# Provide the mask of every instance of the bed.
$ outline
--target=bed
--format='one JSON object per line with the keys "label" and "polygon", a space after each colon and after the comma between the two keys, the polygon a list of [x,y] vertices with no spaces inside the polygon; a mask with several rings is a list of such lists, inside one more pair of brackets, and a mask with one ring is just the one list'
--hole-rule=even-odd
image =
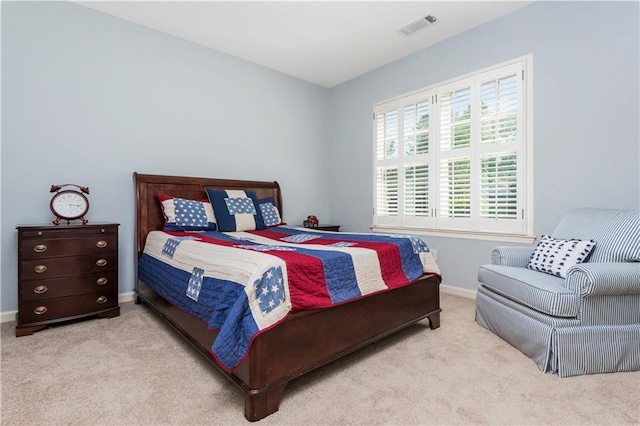
{"label": "bed", "polygon": [[[286,386],[293,379],[428,317],[431,330],[440,327],[439,285],[441,280],[438,273],[426,273],[409,284],[324,308],[292,312],[276,324],[266,329],[252,339],[249,349],[238,365],[231,369],[221,363],[211,350],[220,330],[210,328],[207,323],[170,302],[157,291],[153,282],[146,282],[137,275],[135,285],[136,303],[146,305],[168,323],[242,390],[244,397],[244,415],[248,421],[257,421],[277,411]],[[252,181],[156,175],[134,173],[136,193],[136,275],[150,232],[163,230],[165,222],[158,194],[165,194],[190,200],[207,199],[206,188],[254,191],[258,198],[272,198],[281,215],[283,211],[282,196],[278,182]]]}

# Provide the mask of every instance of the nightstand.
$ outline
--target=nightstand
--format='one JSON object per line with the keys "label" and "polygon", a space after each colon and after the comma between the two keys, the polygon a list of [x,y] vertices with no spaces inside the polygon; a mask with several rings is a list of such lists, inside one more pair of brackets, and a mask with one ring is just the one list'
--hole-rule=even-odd
{"label": "nightstand", "polygon": [[311,229],[314,229],[326,231],[330,231],[339,232],[340,225],[323,225],[321,224],[314,228]]}
{"label": "nightstand", "polygon": [[54,323],[96,315],[102,317],[114,317],[120,314],[118,303],[118,223],[97,223],[82,225],[18,225],[18,312],[16,316],[16,336],[25,336]]}

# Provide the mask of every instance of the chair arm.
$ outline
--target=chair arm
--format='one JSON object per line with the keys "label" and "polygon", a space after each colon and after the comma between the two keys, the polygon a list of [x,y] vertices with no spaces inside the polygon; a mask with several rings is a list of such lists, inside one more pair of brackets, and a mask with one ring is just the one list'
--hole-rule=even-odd
{"label": "chair arm", "polygon": [[614,295],[640,294],[640,263],[636,262],[618,262],[614,263],[584,263],[571,267],[568,272],[565,285],[568,288],[578,292],[583,296]]}
{"label": "chair arm", "polygon": [[535,247],[502,246],[492,249],[492,264],[499,265],[517,267],[526,267],[530,260],[532,254],[535,250]]}

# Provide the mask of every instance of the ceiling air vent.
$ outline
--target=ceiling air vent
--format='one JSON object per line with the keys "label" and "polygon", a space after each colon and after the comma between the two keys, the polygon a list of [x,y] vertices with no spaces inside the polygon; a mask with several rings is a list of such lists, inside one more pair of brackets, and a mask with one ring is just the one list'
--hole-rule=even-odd
{"label": "ceiling air vent", "polygon": [[435,23],[437,20],[435,16],[431,15],[427,15],[420,18],[398,29],[398,33],[399,32],[406,37],[410,36],[423,29],[429,25]]}

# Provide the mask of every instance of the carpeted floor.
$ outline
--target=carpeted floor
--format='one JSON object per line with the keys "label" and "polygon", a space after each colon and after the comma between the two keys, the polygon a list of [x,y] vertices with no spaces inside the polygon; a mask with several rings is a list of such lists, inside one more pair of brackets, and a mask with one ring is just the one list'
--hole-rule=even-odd
{"label": "carpeted floor", "polygon": [[[581,376],[561,379],[554,375],[541,373],[533,362],[509,345],[474,323],[474,300],[442,294],[442,326],[434,331],[422,323],[306,375],[289,384],[278,412],[258,422],[265,425],[404,424],[640,424],[640,372]],[[249,424],[244,418],[242,393],[225,377],[146,308],[129,302],[121,305],[121,316],[113,319],[93,319],[45,329],[27,337],[15,338],[14,323],[3,323],[1,329],[1,425],[192,425]]]}

